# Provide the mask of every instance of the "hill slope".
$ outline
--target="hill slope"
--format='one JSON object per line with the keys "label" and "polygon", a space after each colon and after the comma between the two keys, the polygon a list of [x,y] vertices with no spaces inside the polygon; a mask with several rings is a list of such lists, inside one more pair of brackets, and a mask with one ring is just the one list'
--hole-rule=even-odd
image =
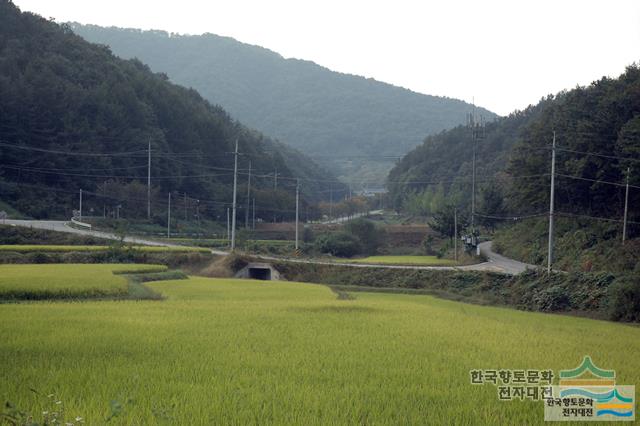
{"label": "hill slope", "polygon": [[[334,72],[309,61],[285,58],[264,48],[241,43],[233,39],[209,34],[198,36],[175,35],[160,31],[143,31],[132,29],[106,28],[90,25],[85,26],[73,23],[73,31],[90,41],[110,46],[116,54],[126,58],[138,57],[157,71],[165,72],[175,82],[193,87],[210,101],[225,106],[232,115],[296,148],[349,177],[358,176],[381,181],[393,161],[383,156],[400,156],[418,144],[425,135],[438,132],[463,122],[471,106],[458,100],[421,94],[370,79]],[[493,118],[495,114],[482,110],[486,118]]]}
{"label": "hill slope", "polygon": [[[199,203],[199,213],[214,217],[224,215],[231,199],[233,156],[229,154],[238,139],[242,154],[240,183],[245,186],[248,162],[252,161],[258,217],[289,214],[294,207],[293,177],[301,177],[303,192],[307,199],[318,199],[328,180],[335,179],[301,154],[271,140],[233,120],[221,107],[211,105],[195,91],[170,83],[165,75],[152,73],[147,66],[137,60],[126,61],[116,57],[105,47],[88,43],[64,25],[60,26],[30,13],[22,13],[10,1],[0,0],[0,159],[0,198],[34,217],[68,216],[76,204],[78,189],[85,189],[86,210],[104,205],[98,197],[109,198],[109,205],[124,204],[122,212],[130,217],[146,213],[146,202],[147,144],[151,142],[154,205],[162,207],[168,191],[188,193],[191,203]],[[276,169],[281,177],[278,193],[272,190],[273,178],[266,176]],[[240,190],[239,202],[244,205],[245,190]],[[309,167],[298,167],[304,161]]]}
{"label": "hill slope", "polygon": [[[555,212],[559,218],[557,239],[558,257],[571,255],[563,264],[612,266],[611,261],[594,259],[602,255],[625,260],[621,269],[640,268],[636,242],[620,247],[625,199],[625,185],[629,168],[629,202],[627,236],[633,238],[640,236],[640,90],[640,67],[632,64],[618,79],[603,78],[586,87],[579,87],[550,97],[524,111],[515,113],[488,125],[485,138],[478,142],[477,219],[486,223],[496,221],[483,216],[516,217],[539,215],[541,219],[523,223],[509,231],[503,231],[498,241],[506,253],[529,262],[546,263],[547,226],[544,219],[549,209],[552,141],[555,133],[557,146],[556,157]],[[422,145],[405,156],[389,174],[389,185],[396,208],[415,208],[439,197],[439,209],[448,204],[469,212],[471,198],[471,169],[472,149],[469,129],[460,127],[426,139]],[[591,252],[591,260],[582,255]]]}

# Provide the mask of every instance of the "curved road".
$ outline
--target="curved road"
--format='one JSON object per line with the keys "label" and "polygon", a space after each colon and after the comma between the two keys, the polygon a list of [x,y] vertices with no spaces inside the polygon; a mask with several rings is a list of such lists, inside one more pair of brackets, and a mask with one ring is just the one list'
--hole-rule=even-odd
{"label": "curved road", "polygon": [[[510,259],[492,251],[492,241],[480,243],[480,251],[488,259],[484,263],[455,267],[388,265],[383,265],[352,263],[341,263],[325,261],[265,256],[253,256],[265,260],[327,265],[332,265],[365,268],[406,269],[421,270],[455,270],[488,271],[514,275],[521,273],[528,269],[535,269],[536,266]],[[71,233],[113,240],[119,240],[118,236],[114,234],[100,231],[73,228],[65,221],[10,220],[8,219],[2,222],[9,225]],[[165,246],[174,247],[179,245],[164,242],[160,242],[137,237],[125,237],[124,241],[128,243],[153,246]],[[217,250],[211,250],[212,254],[221,255],[228,255],[228,252]]]}

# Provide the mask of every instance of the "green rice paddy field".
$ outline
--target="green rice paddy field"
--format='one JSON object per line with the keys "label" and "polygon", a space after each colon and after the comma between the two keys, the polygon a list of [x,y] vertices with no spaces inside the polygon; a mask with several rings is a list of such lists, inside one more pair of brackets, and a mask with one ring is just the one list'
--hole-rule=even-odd
{"label": "green rice paddy field", "polygon": [[18,409],[38,413],[49,407],[29,389],[56,396],[70,418],[82,417],[87,424],[143,424],[473,424],[542,424],[543,403],[527,401],[499,402],[494,385],[470,385],[469,369],[574,369],[587,353],[602,368],[616,369],[619,384],[640,384],[640,328],[621,324],[465,304],[416,295],[357,293],[355,300],[341,300],[325,285],[221,279],[193,278],[188,280],[151,283],[150,287],[168,297],[162,301],[42,302],[0,305],[0,402],[11,401]]}
{"label": "green rice paddy field", "polygon": [[32,264],[28,265],[0,265],[0,299],[37,299],[54,298],[93,297],[125,295],[128,291],[128,281],[122,274],[129,273],[158,272],[166,271],[167,267],[163,265],[95,264]]}

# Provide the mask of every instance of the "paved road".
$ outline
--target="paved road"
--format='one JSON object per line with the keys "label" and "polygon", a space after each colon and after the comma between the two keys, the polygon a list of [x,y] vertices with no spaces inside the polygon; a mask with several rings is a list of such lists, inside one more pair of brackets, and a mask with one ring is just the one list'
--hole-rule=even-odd
{"label": "paved road", "polygon": [[[286,261],[299,263],[345,266],[363,268],[408,269],[419,270],[454,270],[491,271],[513,275],[518,274],[528,269],[535,269],[537,266],[531,265],[507,258],[492,251],[492,241],[480,243],[480,251],[487,258],[487,262],[456,267],[436,266],[379,265],[355,263],[340,263],[327,261],[265,256],[253,256],[264,260],[277,261]],[[6,220],[5,224],[64,232],[113,240],[120,239],[115,234],[99,231],[73,228],[63,221]],[[128,243],[153,246],[163,246],[174,247],[179,245],[136,237],[125,237],[124,241]],[[228,255],[228,252],[217,250],[210,250],[214,255]]]}
{"label": "paved road", "polygon": [[[86,236],[89,236],[111,240],[118,240],[121,238],[112,233],[105,232],[86,229],[80,229],[69,226],[69,222],[65,221],[49,221],[27,220],[12,220],[6,219],[5,224],[10,225],[63,232]],[[137,237],[125,237],[123,242],[139,245],[173,247],[180,247],[180,245]],[[226,252],[215,250],[211,250],[212,254],[226,255]]]}
{"label": "paved road", "polygon": [[374,210],[364,213],[357,213],[351,216],[346,216],[337,218],[322,222],[322,224],[333,224],[344,223],[350,220],[371,215],[379,215],[383,213],[383,210]]}
{"label": "paved road", "polygon": [[491,242],[480,243],[481,253],[487,258],[486,262],[471,265],[457,266],[429,266],[389,265],[333,262],[320,260],[306,259],[287,258],[268,256],[253,256],[268,261],[284,261],[298,263],[340,266],[344,266],[362,268],[378,268],[393,269],[416,270],[440,270],[485,271],[496,272],[511,275],[516,275],[528,269],[535,269],[536,266],[527,264],[508,258],[496,253],[491,250]]}

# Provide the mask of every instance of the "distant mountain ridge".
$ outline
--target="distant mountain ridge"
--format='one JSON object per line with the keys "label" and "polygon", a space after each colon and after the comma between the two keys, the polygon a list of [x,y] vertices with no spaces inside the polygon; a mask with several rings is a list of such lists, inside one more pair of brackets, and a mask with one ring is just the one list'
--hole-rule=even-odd
{"label": "distant mountain ridge", "polygon": [[[86,210],[122,204],[125,217],[146,217],[147,146],[151,146],[152,203],[163,219],[167,193],[188,194],[198,206],[198,214],[210,219],[224,216],[232,198],[234,157],[230,154],[237,140],[241,153],[239,182],[244,188],[247,181],[247,168],[251,160],[253,174],[251,196],[256,200],[256,218],[290,218],[295,205],[296,178],[301,180],[302,206],[321,199],[329,187],[346,192],[330,174],[302,154],[239,123],[220,107],[212,105],[196,92],[167,81],[166,75],[151,72],[148,66],[137,60],[123,60],[114,56],[108,48],[90,43],[73,33],[67,25],[58,25],[32,13],[22,12],[9,0],[0,0],[0,200],[33,217],[68,217],[77,204],[78,190],[84,190]],[[237,197],[242,206],[248,205],[246,191],[242,190]],[[273,189],[273,178],[268,177],[277,169],[279,178],[277,191]]]}
{"label": "distant mountain ridge", "polygon": [[[111,28],[71,23],[72,30],[89,41],[110,46],[114,53],[125,58],[138,58],[149,65],[154,71],[166,73],[175,83],[193,87],[211,102],[221,105],[239,120],[302,151],[346,177],[383,180],[394,161],[388,158],[401,156],[419,144],[427,136],[463,123],[472,106],[459,100],[421,94],[363,77],[335,72],[309,61],[285,58],[267,49],[242,43],[231,38],[208,34],[197,36],[177,35],[159,31]],[[488,120],[497,116],[492,112],[479,108],[478,112]]]}

